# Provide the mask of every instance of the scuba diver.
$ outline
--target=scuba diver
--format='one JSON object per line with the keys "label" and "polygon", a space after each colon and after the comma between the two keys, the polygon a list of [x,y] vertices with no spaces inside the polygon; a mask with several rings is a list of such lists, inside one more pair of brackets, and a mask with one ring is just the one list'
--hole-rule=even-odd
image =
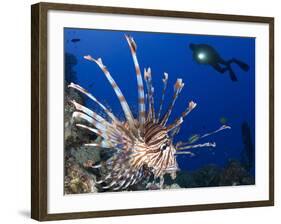
{"label": "scuba diver", "polygon": [[224,60],[214,48],[209,45],[205,44],[190,44],[189,46],[190,48],[193,52],[193,56],[195,61],[200,64],[207,64],[211,66],[217,71],[222,74],[228,71],[231,79],[233,81],[237,81],[237,78],[234,72],[231,67],[231,63],[236,63],[243,71],[247,71],[249,70],[249,66],[245,63],[241,61],[234,58],[229,60]]}

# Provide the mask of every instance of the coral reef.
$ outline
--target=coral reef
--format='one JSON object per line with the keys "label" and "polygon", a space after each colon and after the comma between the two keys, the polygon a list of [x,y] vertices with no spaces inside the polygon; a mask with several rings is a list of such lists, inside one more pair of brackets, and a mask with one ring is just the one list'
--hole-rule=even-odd
{"label": "coral reef", "polygon": [[255,183],[255,181],[254,177],[250,175],[248,171],[243,167],[239,161],[233,161],[235,160],[229,162],[229,163],[222,172],[220,176],[220,179],[219,186],[226,186],[233,185],[231,186],[240,185],[250,185]]}
{"label": "coral reef", "polygon": [[67,157],[66,160],[65,165],[65,169],[66,173],[64,183],[65,194],[87,193],[90,193],[97,192],[94,182],[94,175],[92,175],[83,170],[79,164],[77,164],[74,157]]}
{"label": "coral reef", "polygon": [[184,188],[203,187],[226,186],[246,185],[250,185],[255,183],[255,179],[243,166],[239,161],[234,160],[230,160],[228,164],[225,167],[221,168],[219,166],[211,164],[212,165],[207,165],[195,171],[191,172],[183,171],[178,173],[177,177],[175,181],[180,187]]}

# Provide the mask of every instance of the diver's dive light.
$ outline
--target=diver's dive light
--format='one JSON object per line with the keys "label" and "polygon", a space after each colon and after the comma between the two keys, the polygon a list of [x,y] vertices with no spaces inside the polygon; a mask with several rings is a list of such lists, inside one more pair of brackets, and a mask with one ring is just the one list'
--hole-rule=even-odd
{"label": "diver's dive light", "polygon": [[206,58],[206,54],[203,52],[199,52],[197,56],[200,61],[204,61]]}

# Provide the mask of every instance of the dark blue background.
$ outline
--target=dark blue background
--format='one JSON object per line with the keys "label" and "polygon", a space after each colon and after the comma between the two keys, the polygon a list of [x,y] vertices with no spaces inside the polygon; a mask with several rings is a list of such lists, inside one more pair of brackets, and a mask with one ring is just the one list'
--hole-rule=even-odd
{"label": "dark blue background", "polygon": [[[166,71],[169,75],[165,104],[163,109],[167,108],[173,93],[173,86],[177,78],[182,78],[185,84],[174,109],[169,121],[171,122],[185,110],[189,101],[194,100],[197,104],[196,108],[185,120],[182,126],[181,131],[175,140],[187,140],[192,134],[203,134],[221,127],[220,118],[225,117],[232,129],[223,131],[201,141],[209,141],[217,143],[217,147],[211,150],[204,148],[194,150],[195,156],[181,156],[177,159],[182,170],[193,170],[209,164],[216,164],[223,167],[231,158],[239,160],[244,146],[242,141],[241,128],[242,123],[246,121],[249,125],[252,139],[254,144],[255,122],[255,38],[195,35],[181,34],[111,31],[65,28],[64,33],[65,52],[72,54],[77,58],[77,64],[74,68],[76,72],[76,82],[88,90],[102,102],[110,107],[117,116],[123,117],[122,109],[111,86],[102,72],[97,65],[82,58],[89,54],[95,58],[101,58],[122,91],[134,113],[137,114],[137,84],[134,66],[129,48],[124,33],[132,35],[138,47],[137,52],[139,62],[142,72],[144,68],[151,67],[155,93],[156,111],[158,111],[162,88],[162,75]],[[224,59],[237,58],[249,64],[250,68],[249,72],[244,72],[237,65],[232,66],[238,78],[238,82],[232,82],[227,73],[222,75],[217,72],[210,66],[197,64],[192,57],[192,51],[187,47],[191,43],[198,44],[202,43],[212,45]],[[86,101],[87,106],[96,108],[90,101]],[[72,38],[80,38],[79,42],[72,42]]]}

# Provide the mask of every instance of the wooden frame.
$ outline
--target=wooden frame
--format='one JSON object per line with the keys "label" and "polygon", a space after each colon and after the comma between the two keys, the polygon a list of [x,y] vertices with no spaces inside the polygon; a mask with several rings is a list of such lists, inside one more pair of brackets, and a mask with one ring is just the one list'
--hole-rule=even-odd
{"label": "wooden frame", "polygon": [[[77,5],[48,3],[39,3],[32,6],[32,18],[31,22],[32,30],[31,36],[32,40],[32,47],[31,51],[32,61],[31,67],[32,75],[31,109],[32,113],[31,126],[32,141],[31,156],[32,161],[31,168],[32,173],[31,184],[32,187],[31,192],[31,217],[39,221],[52,220],[115,216],[133,215],[176,212],[180,212],[204,210],[249,207],[266,206],[270,206],[274,205],[274,18],[268,17],[243,16],[201,13],[174,11],[166,11],[142,9],[106,7],[100,6]],[[48,10],[59,10],[89,12],[112,13],[151,16],[159,16],[185,18],[195,18],[211,20],[220,20],[249,22],[264,23],[269,24],[269,60],[270,64],[269,68],[270,80],[269,84],[270,94],[269,98],[270,105],[269,112],[270,116],[269,127],[270,150],[269,161],[270,166],[269,171],[269,200],[259,201],[195,205],[170,207],[152,208],[106,211],[94,211],[74,213],[52,214],[48,214],[47,207],[47,125],[47,50],[47,14]]]}

